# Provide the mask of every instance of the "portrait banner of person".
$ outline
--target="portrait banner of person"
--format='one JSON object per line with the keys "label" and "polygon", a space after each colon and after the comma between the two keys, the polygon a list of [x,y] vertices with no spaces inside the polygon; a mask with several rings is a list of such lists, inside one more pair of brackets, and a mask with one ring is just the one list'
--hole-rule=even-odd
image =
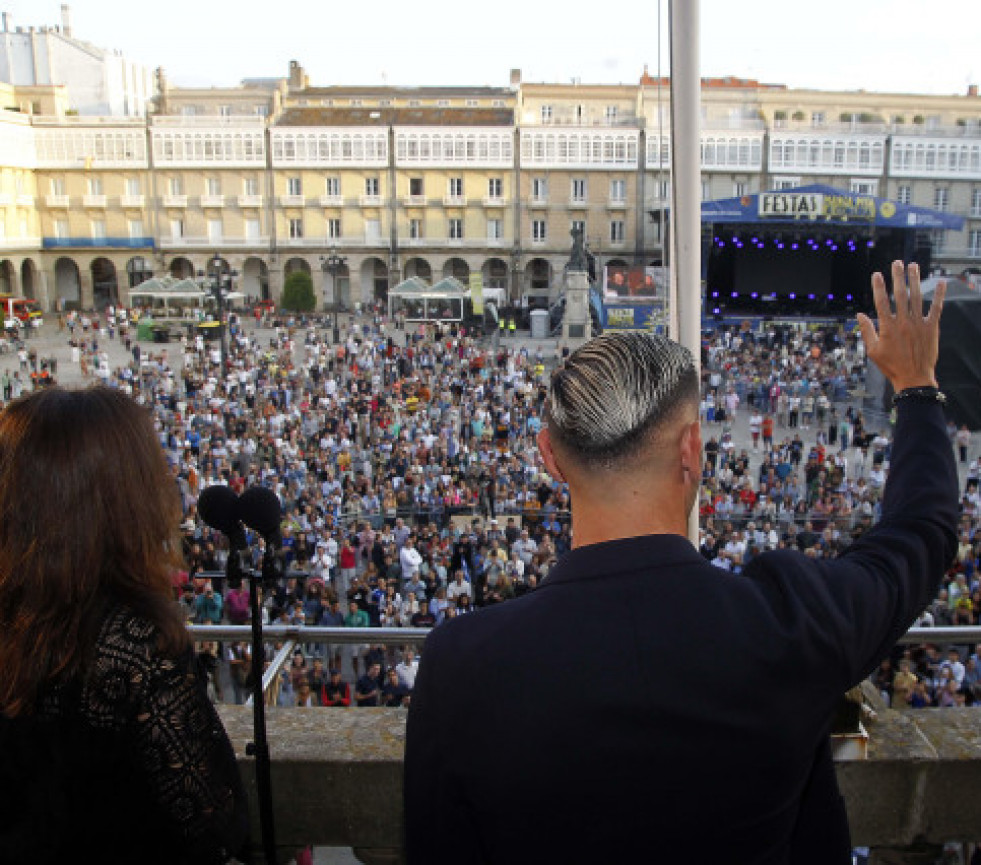
{"label": "portrait banner of person", "polygon": [[220,863],[247,852],[247,805],[234,751],[209,696],[208,683],[173,595],[172,576],[181,567],[180,496],[149,412],[119,390],[98,386],[81,390],[46,388],[8,403],[0,418],[0,637],[0,862]]}
{"label": "portrait banner of person", "polygon": [[604,267],[603,292],[605,298],[665,298],[667,293],[667,270],[661,267],[630,267],[615,265]]}
{"label": "portrait banner of person", "polygon": [[[935,596],[957,550],[958,477],[935,373],[943,289],[924,314],[917,265],[892,264],[892,305],[882,274],[872,276],[875,316],[859,314],[858,323],[867,354],[894,386],[896,419],[889,479],[882,492],[880,519],[834,557],[818,558],[789,547],[758,552],[736,573],[711,564],[688,537],[689,517],[698,500],[704,462],[698,366],[688,349],[663,336],[637,332],[605,332],[573,352],[553,374],[544,404],[538,447],[548,474],[570,490],[572,543],[532,592],[455,617],[432,629],[423,647],[407,722],[404,785],[408,865],[529,865],[541,863],[781,863],[785,865],[851,865],[850,829],[832,758],[829,730],[841,696],[871,674]],[[471,746],[452,747],[462,730]]]}

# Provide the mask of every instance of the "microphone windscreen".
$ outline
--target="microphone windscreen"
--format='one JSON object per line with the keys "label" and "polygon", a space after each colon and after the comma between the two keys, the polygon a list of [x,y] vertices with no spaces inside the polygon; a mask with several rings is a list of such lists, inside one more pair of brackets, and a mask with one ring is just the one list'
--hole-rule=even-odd
{"label": "microphone windscreen", "polygon": [[221,532],[229,538],[232,549],[242,549],[246,546],[244,534],[239,515],[239,496],[226,485],[213,485],[204,489],[198,497],[197,508],[201,519],[209,526]]}
{"label": "microphone windscreen", "polygon": [[268,542],[275,546],[281,545],[280,525],[281,521],[281,505],[278,496],[268,488],[257,486],[253,486],[243,492],[238,502],[238,514],[243,523],[256,531]]}

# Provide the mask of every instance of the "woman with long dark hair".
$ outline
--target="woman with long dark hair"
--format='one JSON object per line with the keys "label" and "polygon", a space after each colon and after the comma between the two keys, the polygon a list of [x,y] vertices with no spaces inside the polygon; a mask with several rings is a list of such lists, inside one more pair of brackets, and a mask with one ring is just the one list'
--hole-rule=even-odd
{"label": "woman with long dark hair", "polygon": [[245,801],[234,754],[195,662],[192,644],[173,598],[171,578],[181,559],[179,490],[156,437],[149,413],[122,393],[102,386],[75,391],[52,387],[13,401],[0,415],[0,754],[0,862],[47,863],[79,858],[102,862],[221,863],[240,851],[248,834]]}

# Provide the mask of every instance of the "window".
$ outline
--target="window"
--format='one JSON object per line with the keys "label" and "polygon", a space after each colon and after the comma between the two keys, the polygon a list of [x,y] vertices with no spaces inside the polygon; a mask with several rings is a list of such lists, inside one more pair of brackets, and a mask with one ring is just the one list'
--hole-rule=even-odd
{"label": "window", "polygon": [[615,105],[608,105],[605,109],[605,119],[608,124],[616,124],[618,113],[618,107]]}
{"label": "window", "polygon": [[66,184],[64,178],[51,178],[50,184],[51,194],[57,196],[62,196],[66,195]]}
{"label": "window", "polygon": [[626,200],[626,185],[625,180],[619,179],[615,179],[610,181],[610,200],[614,202],[622,202]]}
{"label": "window", "polygon": [[897,192],[897,199],[899,203],[906,205],[911,204],[912,197],[911,192],[911,186],[907,185],[899,185]]}
{"label": "window", "polygon": [[99,241],[104,241],[106,238],[106,224],[104,219],[93,219],[91,222],[91,235],[94,240]]}
{"label": "window", "polygon": [[303,223],[301,218],[291,218],[289,221],[289,227],[288,236],[292,239],[302,239],[303,235]]}
{"label": "window", "polygon": [[542,105],[540,111],[541,122],[544,124],[550,123],[553,116],[553,109],[551,105]]}
{"label": "window", "polygon": [[410,196],[415,197],[422,196],[424,192],[423,178],[414,177],[409,179],[409,192]]}
{"label": "window", "polygon": [[871,180],[857,180],[853,179],[850,184],[850,190],[853,194],[876,196],[878,187],[877,181]]}
{"label": "window", "polygon": [[329,218],[327,221],[327,237],[330,239],[339,239],[342,237],[341,230],[341,218]]}
{"label": "window", "polygon": [[187,117],[192,117],[197,114],[197,110],[196,106],[190,105],[186,105],[181,107],[181,115]]}
{"label": "window", "polygon": [[625,224],[623,220],[612,220],[610,223],[610,239],[611,243],[622,244],[625,238]]}
{"label": "window", "polygon": [[487,226],[487,234],[488,240],[499,240],[503,238],[503,224],[501,219],[498,218],[488,219]]}
{"label": "window", "polygon": [[65,219],[58,219],[54,221],[54,234],[56,238],[65,239],[69,237],[69,222]]}
{"label": "window", "polygon": [[934,191],[934,209],[941,211],[947,211],[949,204],[949,189],[945,187],[937,187]]}
{"label": "window", "polygon": [[221,195],[221,183],[219,178],[207,178],[206,182],[207,196],[217,196]]}
{"label": "window", "polygon": [[812,127],[820,127],[825,125],[826,120],[826,116],[824,112],[812,112],[811,117],[811,123]]}
{"label": "window", "polygon": [[247,196],[259,196],[259,180],[255,177],[248,177],[243,179],[243,193]]}
{"label": "window", "polygon": [[777,190],[793,189],[800,186],[800,177],[786,177],[784,178],[777,178],[774,183],[774,189]]}
{"label": "window", "polygon": [[533,178],[532,183],[532,199],[536,201],[543,202],[547,199],[548,192],[547,187],[547,178]]}
{"label": "window", "polygon": [[933,232],[932,237],[932,246],[934,254],[941,254],[944,252],[947,238],[946,237],[947,232],[943,230],[938,230]]}
{"label": "window", "polygon": [[302,196],[302,182],[300,177],[289,177],[287,183],[287,194],[291,196]]}
{"label": "window", "polygon": [[972,188],[971,205],[971,216],[976,217],[981,216],[981,188]]}
{"label": "window", "polygon": [[572,202],[584,203],[586,200],[586,180],[583,178],[576,178],[572,180]]}
{"label": "window", "polygon": [[969,257],[976,258],[981,257],[981,230],[975,230],[970,231],[968,253]]}
{"label": "window", "polygon": [[221,242],[223,233],[221,219],[208,219],[208,238],[209,242]]}
{"label": "window", "polygon": [[179,218],[174,218],[170,220],[170,234],[172,239],[177,240],[183,238],[184,234],[184,220]]}
{"label": "window", "polygon": [[463,182],[462,178],[457,177],[455,178],[450,178],[448,182],[448,193],[451,198],[463,198]]}
{"label": "window", "polygon": [[450,103],[449,100],[443,99],[437,100],[437,107],[444,108],[449,107]]}
{"label": "window", "polygon": [[532,220],[532,240],[535,242],[544,242],[546,239],[546,224],[545,220]]}
{"label": "window", "polygon": [[489,178],[488,183],[488,198],[501,198],[503,195],[503,183],[501,178]]}
{"label": "window", "polygon": [[260,238],[260,220],[257,218],[249,218],[245,220],[245,239],[251,241],[258,241]]}
{"label": "window", "polygon": [[365,195],[371,197],[377,197],[380,195],[379,188],[379,179],[376,177],[370,177],[365,179]]}
{"label": "window", "polygon": [[268,116],[268,107],[265,105],[256,105],[255,108],[255,114],[260,117],[264,117]]}
{"label": "window", "polygon": [[656,185],[656,198],[660,201],[666,201],[670,199],[671,194],[670,181],[668,180],[659,180]]}
{"label": "window", "polygon": [[90,195],[104,195],[104,190],[103,181],[101,177],[90,177],[88,180],[88,189]]}
{"label": "window", "polygon": [[466,99],[465,102],[465,106],[471,108],[478,107],[478,100],[474,99]]}
{"label": "window", "polygon": [[701,178],[700,189],[701,200],[706,201],[711,200],[711,188],[710,181],[705,178]]}
{"label": "window", "polygon": [[365,233],[366,241],[373,243],[381,241],[381,221],[377,219],[367,219],[364,221],[365,229]]}
{"label": "window", "polygon": [[448,235],[451,240],[459,240],[463,238],[463,220],[458,218],[452,218],[448,220]]}
{"label": "window", "polygon": [[126,178],[126,194],[130,196],[137,196],[141,195],[141,184],[139,178]]}
{"label": "window", "polygon": [[183,195],[183,185],[182,178],[178,176],[169,178],[169,194],[173,196],[178,196]]}
{"label": "window", "polygon": [[128,231],[130,239],[138,239],[144,237],[144,230],[143,221],[140,219],[130,219],[128,222]]}
{"label": "window", "polygon": [[741,198],[747,194],[747,183],[744,181],[734,181],[733,186],[733,196]]}
{"label": "window", "polygon": [[416,219],[410,219],[409,224],[409,237],[412,239],[421,239],[423,236],[423,224],[421,219],[414,218]]}
{"label": "window", "polygon": [[340,177],[333,176],[325,178],[325,192],[328,197],[340,197],[341,193],[340,188]]}

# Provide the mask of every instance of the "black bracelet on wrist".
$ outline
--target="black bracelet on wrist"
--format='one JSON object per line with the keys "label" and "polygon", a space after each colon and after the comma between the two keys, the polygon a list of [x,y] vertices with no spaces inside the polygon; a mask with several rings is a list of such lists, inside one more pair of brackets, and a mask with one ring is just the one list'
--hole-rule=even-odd
{"label": "black bracelet on wrist", "polygon": [[923,386],[919,387],[912,387],[906,388],[894,394],[892,398],[892,405],[895,406],[902,400],[911,400],[925,402],[936,402],[942,404],[946,403],[946,396],[939,388],[931,386]]}

